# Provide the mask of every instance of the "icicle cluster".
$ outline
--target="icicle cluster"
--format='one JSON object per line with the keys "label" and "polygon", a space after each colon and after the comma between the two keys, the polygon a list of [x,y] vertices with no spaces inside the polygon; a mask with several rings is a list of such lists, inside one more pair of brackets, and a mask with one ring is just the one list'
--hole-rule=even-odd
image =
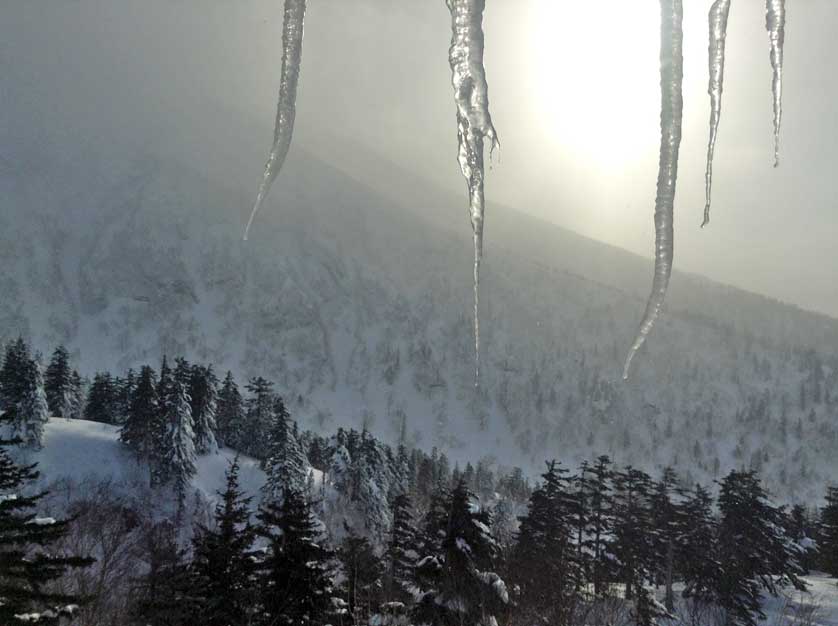
{"label": "icicle cluster", "polygon": [[483,63],[484,41],[482,27],[482,16],[486,0],[446,0],[452,19],[452,37],[449,56],[457,113],[459,151],[458,160],[463,175],[467,182],[469,197],[469,211],[473,231],[474,253],[473,276],[474,308],[475,381],[479,381],[479,273],[482,256],[484,216],[484,139],[490,141],[490,154],[499,143],[488,108],[488,90]]}
{"label": "icicle cluster", "polygon": [[711,7],[708,18],[709,24],[709,79],[708,92],[711,104],[710,127],[705,178],[705,191],[706,199],[702,227],[709,223],[709,216],[711,200],[712,174],[712,165],[721,111],[725,57],[725,42],[730,4],[730,0],[716,0]]}
{"label": "icicle cluster", "polygon": [[245,229],[243,239],[247,240],[251,225],[269,191],[272,184],[281,169],[289,150],[292,137],[296,111],[295,107],[298,81],[300,70],[304,20],[306,0],[285,0],[284,14],[282,66],[274,138],[263,176],[258,188],[257,195],[252,211]]}
{"label": "icicle cluster", "polygon": [[768,32],[770,44],[770,58],[773,74],[772,82],[774,139],[774,167],[779,166],[779,141],[782,112],[782,90],[783,52],[785,25],[785,0],[766,0],[766,28]]}
{"label": "icicle cluster", "polygon": [[683,14],[682,0],[661,0],[661,42],[660,57],[661,113],[660,117],[661,139],[654,220],[656,236],[655,247],[655,269],[652,289],[638,333],[626,359],[623,375],[624,380],[628,378],[630,364],[651,330],[663,304],[671,273],[673,257],[673,214],[677,175],[678,158],[681,136],[683,102],[682,97],[683,64],[682,47],[683,34],[682,29]]}

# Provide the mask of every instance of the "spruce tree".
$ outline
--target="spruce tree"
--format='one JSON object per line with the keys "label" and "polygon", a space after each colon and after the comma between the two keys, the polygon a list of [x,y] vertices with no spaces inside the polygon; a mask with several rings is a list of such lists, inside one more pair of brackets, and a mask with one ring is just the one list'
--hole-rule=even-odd
{"label": "spruce tree", "polygon": [[542,483],[531,493],[527,515],[521,517],[517,543],[513,550],[511,567],[514,581],[520,590],[518,606],[533,621],[541,621],[559,626],[569,626],[572,622],[574,605],[584,581],[573,541],[572,515],[574,503],[570,492],[567,471],[559,467],[556,461],[547,462],[547,470],[542,476]]}
{"label": "spruce tree", "polygon": [[677,476],[671,467],[666,467],[663,472],[661,479],[654,485],[651,496],[652,518],[654,529],[652,540],[658,576],[665,586],[665,606],[668,611],[674,610],[674,595],[673,586],[675,575],[676,548],[690,521],[684,514],[683,501],[684,495],[678,484]]}
{"label": "spruce tree", "polygon": [[72,416],[73,398],[73,385],[72,372],[69,365],[69,354],[64,346],[60,345],[54,351],[44,377],[44,387],[50,414],[54,416],[68,418]]}
{"label": "spruce tree", "polygon": [[683,506],[684,517],[687,521],[675,549],[676,567],[684,581],[683,597],[705,604],[713,602],[714,598],[713,590],[721,576],[721,564],[719,560],[718,531],[718,522],[713,513],[713,499],[708,490],[698,484],[685,495]]}
{"label": "spruce tree", "polygon": [[116,423],[116,417],[114,413],[114,408],[116,403],[117,393],[116,387],[111,375],[109,372],[95,373],[88,395],[84,411],[84,419],[107,424],[112,424]]}
{"label": "spruce tree", "polygon": [[[34,511],[47,494],[43,492],[30,495],[25,493],[39,475],[34,465],[24,466],[17,465],[10,456],[7,447],[21,441],[0,439],[0,623],[9,625],[26,623],[25,619],[14,616],[40,614],[39,624],[58,624],[61,617],[70,617],[75,609],[84,599],[70,594],[50,591],[50,583],[60,578],[68,569],[88,566],[93,560],[79,556],[58,556],[51,547],[67,533],[69,521],[37,517]],[[15,418],[14,414],[17,409],[13,407],[0,416],[0,430]]]}
{"label": "spruce tree", "polygon": [[473,496],[462,481],[455,487],[448,502],[446,517],[433,517],[426,536],[432,536],[442,530],[439,548],[426,555],[416,566],[423,596],[415,608],[415,618],[421,623],[450,626],[476,626],[494,623],[505,610],[508,598],[505,582],[493,571],[496,546],[489,530],[490,520],[489,515],[477,507]]}
{"label": "spruce tree", "polygon": [[27,391],[26,374],[27,369],[32,359],[28,345],[20,336],[18,339],[8,344],[5,349],[2,367],[0,367],[0,413],[20,405]]}
{"label": "spruce tree", "polygon": [[268,542],[267,554],[258,566],[259,600],[259,614],[255,622],[261,626],[295,626],[308,624],[315,626],[325,623],[324,618],[331,609],[333,585],[330,562],[333,556],[321,537],[320,524],[313,516],[310,505],[301,492],[287,491],[280,503],[269,501],[258,514],[260,525],[257,532]]}
{"label": "spruce tree", "polygon": [[828,487],[826,497],[826,503],[820,512],[819,535],[818,545],[820,557],[820,565],[824,571],[833,577],[838,578],[838,487]]}
{"label": "spruce tree", "polygon": [[612,462],[608,456],[602,455],[596,459],[595,464],[582,476],[587,525],[583,546],[590,561],[590,574],[595,596],[603,591],[604,585],[613,574],[614,562],[612,547],[613,511],[613,475]]}
{"label": "spruce tree", "polygon": [[631,600],[646,582],[652,580],[652,572],[659,562],[653,540],[655,535],[650,504],[652,481],[646,473],[628,466],[624,471],[614,472],[614,491],[612,512],[613,518],[614,539],[611,548],[616,558],[616,574],[625,586],[625,597]]}
{"label": "spruce tree", "polygon": [[274,408],[274,395],[272,389],[273,383],[261,377],[255,377],[250,379],[246,387],[249,394],[245,404],[245,420],[240,442],[243,452],[263,461],[266,460],[270,428],[273,420]]}
{"label": "spruce tree", "polygon": [[713,590],[716,602],[725,610],[731,623],[740,626],[754,626],[759,618],[765,618],[761,605],[761,595],[763,591],[776,596],[780,588],[788,583],[801,591],[806,587],[800,578],[799,549],[785,534],[782,524],[782,511],[771,503],[754,472],[733,470],[722,480],[719,498],[720,521],[719,528],[719,551],[721,575],[715,582]]}
{"label": "spruce tree", "polygon": [[239,463],[237,457],[226,473],[226,487],[215,510],[215,527],[199,527],[193,539],[193,570],[195,590],[192,594],[197,598],[199,621],[203,626],[230,626],[248,624],[254,612],[255,594],[253,590],[255,565],[252,547],[256,530],[251,526],[249,505],[251,498],[243,496],[238,480]]}
{"label": "spruce tree", "polygon": [[344,577],[344,588],[349,607],[349,612],[356,624],[363,624],[367,623],[374,609],[379,603],[382,584],[383,569],[379,558],[376,554],[371,543],[366,537],[355,534],[350,528],[345,527],[347,532],[338,551],[338,556]]}
{"label": "spruce tree", "polygon": [[77,370],[73,370],[70,379],[70,399],[69,414],[65,416],[69,419],[82,419],[85,401],[84,383]]}
{"label": "spruce tree", "polygon": [[160,443],[159,437],[160,429],[160,412],[156,374],[150,366],[143,366],[129,406],[127,418],[120,431],[120,440],[127,446],[141,459],[150,461],[154,455],[157,447]]}
{"label": "spruce tree", "polygon": [[195,446],[197,454],[207,454],[217,451],[217,443],[215,438],[217,405],[218,399],[217,379],[211,365],[207,366],[196,365],[192,367],[189,383],[189,390],[191,409],[195,430]]}
{"label": "spruce tree", "polygon": [[288,491],[304,492],[306,487],[307,470],[303,453],[294,431],[289,414],[281,398],[277,396],[274,403],[272,420],[268,434],[267,455],[265,462],[266,479],[263,489],[264,498],[269,501],[280,501]]}
{"label": "spruce tree", "polygon": [[404,492],[395,497],[392,509],[392,523],[390,536],[385,555],[386,566],[385,581],[385,598],[387,602],[393,603],[397,602],[406,603],[413,598],[410,590],[413,585],[414,569],[417,561],[419,548],[412,503],[410,497]]}
{"label": "spruce tree", "polygon": [[178,358],[176,367],[165,390],[165,394],[161,399],[167,431],[162,458],[162,463],[159,468],[161,482],[172,481],[179,504],[183,504],[190,480],[196,471],[196,455],[194,437],[194,429],[188,390],[190,365],[184,360]]}
{"label": "spruce tree", "polygon": [[23,370],[21,379],[22,387],[22,396],[14,411],[15,417],[12,424],[13,432],[20,437],[24,446],[39,449],[42,443],[44,429],[49,417],[49,410],[44,389],[40,363],[37,356],[23,363]]}
{"label": "spruce tree", "polygon": [[244,415],[243,400],[232,374],[228,370],[218,395],[216,421],[217,419],[217,436],[219,443],[243,452]]}

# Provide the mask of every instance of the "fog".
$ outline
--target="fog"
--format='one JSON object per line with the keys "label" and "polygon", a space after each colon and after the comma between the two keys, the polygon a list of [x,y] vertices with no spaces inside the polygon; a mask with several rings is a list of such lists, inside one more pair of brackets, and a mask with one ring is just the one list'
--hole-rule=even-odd
{"label": "fog", "polygon": [[[31,158],[43,150],[126,141],[149,153],[176,157],[227,185],[255,191],[272,138],[280,58],[281,2],[257,0],[2,0],[0,22],[0,158],[14,168],[22,148]],[[838,91],[830,70],[838,65],[838,51],[831,40],[838,24],[833,0],[805,0],[788,4],[781,167],[772,169],[770,71],[762,2],[734,2],[731,10],[722,118],[716,153],[714,199],[710,226],[699,229],[704,200],[704,163],[708,120],[706,2],[685,2],[684,134],[676,209],[675,267],[838,316],[838,286],[833,278],[838,221],[833,174],[838,158],[835,104]],[[657,162],[657,23],[640,22],[650,10],[640,2],[636,21],[627,18],[621,0],[602,2],[600,10],[576,22],[549,4],[570,10],[574,3],[557,0],[488,0],[486,11],[486,63],[491,108],[502,150],[487,177],[487,254],[491,254],[493,205],[504,204],[650,258],[654,234],[652,220]],[[306,149],[389,195],[416,188],[417,179],[459,194],[461,205],[451,206],[451,218],[469,230],[465,189],[456,161],[456,125],[447,58],[450,19],[443,0],[311,0],[307,15],[294,150]],[[403,201],[421,211],[423,198],[407,196]],[[573,34],[573,51],[564,57],[562,43]],[[616,27],[609,19],[627,20]]]}

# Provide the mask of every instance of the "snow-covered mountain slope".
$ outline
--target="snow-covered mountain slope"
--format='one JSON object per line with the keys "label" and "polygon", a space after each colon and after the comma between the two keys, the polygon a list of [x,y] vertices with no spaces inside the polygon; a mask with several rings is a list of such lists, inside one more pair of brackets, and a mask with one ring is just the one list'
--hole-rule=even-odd
{"label": "snow-covered mountain slope", "polygon": [[474,392],[471,338],[471,241],[462,200],[427,187],[421,196],[386,198],[296,146],[246,244],[239,239],[252,192],[229,188],[170,159],[117,146],[100,147],[92,140],[71,153],[6,142],[0,165],[0,341],[24,334],[46,353],[60,341],[69,345],[83,373],[158,362],[163,353],[210,362],[241,377],[259,374],[272,379],[303,427],[323,430],[364,423],[383,437],[395,437],[405,420],[412,439],[424,447],[442,446],[457,460],[495,454],[505,463],[541,469],[544,458],[557,456],[570,464],[599,452],[650,469],[672,463],[680,468],[687,479],[708,481],[734,465],[761,467],[769,487],[781,497],[811,502],[821,496],[824,483],[838,478],[836,406],[838,395],[838,321],[692,276],[674,275],[669,306],[640,356],[629,384],[620,380],[620,366],[641,314],[651,275],[650,262],[504,208],[490,205],[482,295],[483,378],[481,392]]}

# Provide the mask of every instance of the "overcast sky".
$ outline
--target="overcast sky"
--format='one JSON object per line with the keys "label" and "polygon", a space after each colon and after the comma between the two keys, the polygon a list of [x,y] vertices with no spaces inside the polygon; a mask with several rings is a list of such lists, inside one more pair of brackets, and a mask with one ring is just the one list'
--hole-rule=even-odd
{"label": "overcast sky", "polygon": [[[152,151],[190,159],[196,168],[254,191],[272,138],[280,64],[282,0],[0,0],[0,125],[27,129],[35,145],[62,142],[128,140]],[[772,169],[770,70],[762,1],[734,0],[731,7],[723,113],[716,155],[712,224],[700,230],[708,117],[706,0],[685,1],[684,135],[676,207],[676,267],[838,316],[836,166],[838,162],[838,83],[834,70],[838,65],[838,7],[835,0],[800,0],[788,2],[781,167]],[[491,107],[502,150],[486,180],[489,203],[500,202],[651,258],[658,136],[658,3],[653,0],[582,2],[567,0],[486,0],[486,64]],[[378,172],[362,155],[368,149],[463,197],[462,210],[451,215],[469,229],[464,184],[456,164],[456,125],[448,65],[449,17],[444,0],[310,0],[306,23],[295,141],[373,185]],[[491,212],[485,232],[491,241]],[[336,136],[342,148],[331,149]]]}

